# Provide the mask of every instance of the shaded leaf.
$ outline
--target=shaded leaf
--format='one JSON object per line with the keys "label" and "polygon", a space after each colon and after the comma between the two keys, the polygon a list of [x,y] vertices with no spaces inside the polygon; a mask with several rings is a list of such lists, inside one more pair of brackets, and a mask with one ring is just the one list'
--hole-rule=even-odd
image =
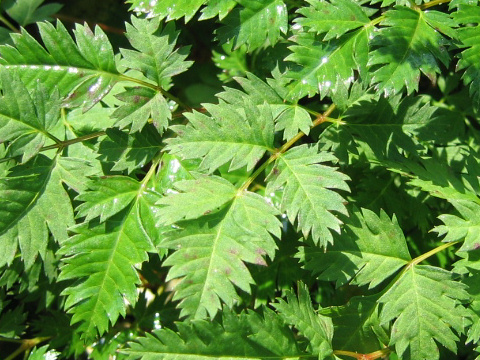
{"label": "shaded leaf", "polygon": [[4,0],[2,3],[2,7],[12,19],[13,19],[21,26],[25,27],[26,25],[47,20],[52,20],[51,16],[59,11],[62,7],[62,5],[57,3],[53,3],[42,5],[46,0]]}

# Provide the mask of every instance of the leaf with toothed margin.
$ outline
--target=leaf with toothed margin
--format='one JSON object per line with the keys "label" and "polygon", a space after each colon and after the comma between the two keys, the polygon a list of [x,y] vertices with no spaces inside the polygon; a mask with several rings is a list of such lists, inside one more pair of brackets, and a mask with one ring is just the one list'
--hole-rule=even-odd
{"label": "leaf with toothed margin", "polygon": [[8,154],[11,156],[22,156],[22,162],[26,162],[38,153],[45,144],[47,142],[53,143],[56,138],[52,133],[59,123],[60,113],[60,99],[56,90],[49,97],[45,88],[38,82],[34,90],[31,95],[17,75],[6,71],[0,71],[0,77],[2,86],[2,90],[0,100],[0,143],[8,142]]}
{"label": "leaf with toothed margin", "polygon": [[279,154],[272,170],[267,178],[267,188],[266,193],[270,193],[282,188],[281,212],[286,212],[289,221],[293,224],[297,220],[297,228],[306,236],[311,233],[314,242],[325,247],[334,241],[330,230],[340,232],[341,220],[331,212],[336,212],[347,215],[347,211],[342,196],[334,191],[334,189],[348,191],[350,190],[346,182],[350,178],[332,167],[320,163],[337,160],[332,154],[325,152],[319,152],[315,146],[302,145],[292,148],[283,154]]}
{"label": "leaf with toothed margin", "polygon": [[228,181],[219,176],[201,176],[196,179],[179,181],[173,184],[175,190],[181,192],[171,193],[167,196],[160,199],[156,204],[163,205],[156,211],[160,222],[165,225],[170,225],[181,220],[186,220],[195,219],[213,212],[234,198],[237,193],[237,189]]}
{"label": "leaf with toothed margin", "polygon": [[202,5],[206,2],[212,2],[212,0],[149,0],[128,0],[125,2],[131,4],[130,10],[138,14],[147,14],[147,16],[151,18],[156,17],[160,20],[165,18],[168,20],[177,20],[185,16],[185,22],[188,22],[197,12]]}
{"label": "leaf with toothed margin", "polygon": [[359,286],[368,285],[368,288],[376,288],[411,260],[406,241],[395,217],[391,220],[382,209],[379,217],[372,211],[365,209],[359,210],[354,208],[349,217],[344,222],[344,226],[341,234],[334,236],[334,245],[326,250],[316,247],[305,247],[300,249],[300,256],[307,269],[317,275],[320,280],[335,281],[337,287],[350,283]]}
{"label": "leaf with toothed margin", "polygon": [[20,25],[24,27],[29,24],[30,24],[47,20],[51,22],[52,18],[51,16],[59,11],[64,6],[57,3],[53,3],[42,5],[46,0],[5,0],[0,4],[6,13]]}
{"label": "leaf with toothed margin", "polygon": [[180,227],[165,234],[166,238],[160,245],[176,251],[163,262],[167,266],[171,266],[166,280],[180,279],[175,289],[174,300],[180,300],[181,315],[196,318],[214,317],[221,308],[221,301],[231,308],[240,298],[235,287],[249,293],[253,279],[244,262],[260,265],[266,265],[264,256],[274,257],[276,245],[272,235],[279,237],[281,233],[281,223],[276,217],[278,211],[266,202],[264,198],[254,193],[246,192],[235,198],[221,210],[194,220],[183,221],[176,224]]}
{"label": "leaf with toothed margin", "polygon": [[115,125],[121,128],[126,127],[130,125],[130,133],[134,133],[143,129],[145,125],[151,121],[160,134],[168,127],[169,121],[172,117],[170,108],[166,100],[161,93],[145,87],[138,87],[134,88],[127,88],[126,91],[114,96],[125,103],[116,109],[111,116],[117,119]]}
{"label": "leaf with toothed margin", "polygon": [[249,171],[257,164],[266,152],[273,150],[274,134],[274,123],[271,106],[264,104],[257,107],[248,97],[242,99],[243,103],[242,107],[223,102],[219,104],[204,104],[207,114],[196,112],[184,114],[189,121],[187,125],[177,125],[170,127],[178,136],[167,139],[167,149],[171,154],[178,155],[186,159],[202,159],[200,170],[214,171],[225,163],[229,163],[231,171],[246,166]]}
{"label": "leaf with toothed margin", "polygon": [[125,316],[127,304],[135,305],[138,296],[137,287],[140,283],[138,271],[144,261],[148,260],[147,252],[154,252],[159,242],[159,231],[155,223],[155,203],[161,195],[156,191],[129,177],[118,177],[98,179],[89,184],[89,189],[81,193],[78,199],[86,201],[78,207],[80,215],[86,214],[88,218],[100,216],[104,222],[92,221],[82,223],[71,229],[74,235],[64,242],[58,253],[64,257],[59,280],[75,280],[72,286],[66,288],[62,294],[67,296],[65,307],[72,315],[72,324],[80,323],[79,330],[85,340],[90,341],[108,330],[109,324],[114,324],[120,315]]}
{"label": "leaf with toothed margin", "polygon": [[429,18],[421,11],[414,10],[403,6],[397,6],[392,10],[386,11],[379,30],[369,44],[374,49],[370,53],[368,63],[373,73],[371,83],[376,85],[378,92],[383,92],[388,96],[401,92],[405,87],[408,95],[418,90],[418,86],[421,72],[435,82],[436,74],[440,72],[440,63],[448,67],[450,59],[449,55],[445,48],[449,43],[446,38],[429,24]]}
{"label": "leaf with toothed margin", "polygon": [[323,97],[337,90],[336,83],[341,81],[347,88],[354,82],[354,72],[358,71],[361,77],[367,77],[367,65],[369,46],[369,34],[373,30],[369,27],[364,27],[327,42],[321,40],[321,36],[308,32],[299,32],[290,39],[297,44],[288,47],[293,52],[284,59],[294,64],[287,71],[285,76],[294,80],[289,86],[288,97],[293,100],[302,98],[307,95],[310,97],[318,93]]}
{"label": "leaf with toothed margin", "polygon": [[35,87],[38,80],[51,93],[58,87],[61,97],[65,97],[65,105],[72,107],[83,106],[85,112],[104,97],[118,80],[119,73],[116,68],[112,46],[103,31],[97,26],[94,34],[89,27],[76,24],[74,32],[76,43],[72,38],[62,23],[58,21],[56,27],[49,23],[37,23],[44,47],[24,30],[19,34],[12,34],[13,46],[5,45],[0,46],[0,63],[6,70],[17,72],[22,80],[29,89]]}

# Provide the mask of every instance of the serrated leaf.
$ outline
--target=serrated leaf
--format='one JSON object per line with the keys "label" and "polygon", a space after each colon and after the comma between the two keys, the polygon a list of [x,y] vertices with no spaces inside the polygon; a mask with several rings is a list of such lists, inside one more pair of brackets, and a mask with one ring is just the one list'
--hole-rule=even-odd
{"label": "serrated leaf", "polygon": [[385,341],[383,345],[388,344],[388,337],[385,330],[380,326],[379,319],[379,307],[377,301],[380,295],[374,295],[370,296],[352,297],[347,304],[343,306],[334,306],[321,310],[321,314],[328,316],[332,319],[335,330],[333,338],[333,346],[335,349],[358,352],[367,354],[379,349],[381,340]]}
{"label": "serrated leaf", "polygon": [[233,314],[227,310],[223,312],[221,321],[194,320],[190,322],[177,323],[178,333],[169,329],[155,330],[152,335],[148,334],[144,337],[137,338],[137,342],[129,343],[130,348],[123,351],[129,355],[128,359],[157,360],[155,359],[171,360],[183,358],[189,358],[193,360],[222,359],[241,359],[245,360],[264,359],[298,359],[306,354],[298,348],[293,332],[281,322],[271,310],[264,309],[262,315],[254,312],[244,312],[239,315]]}
{"label": "serrated leaf", "polygon": [[327,41],[333,38],[337,38],[349,31],[357,28],[366,25],[370,20],[361,7],[357,2],[346,0],[330,0],[330,2],[319,0],[309,0],[310,7],[302,7],[297,11],[305,17],[295,19],[295,23],[299,24],[300,26],[307,27],[309,31],[324,35],[323,40]]}
{"label": "serrated leaf", "polygon": [[132,4],[130,10],[138,14],[146,14],[150,17],[157,17],[161,20],[167,17],[167,21],[172,20],[176,20],[185,17],[185,22],[188,22],[195,14],[199,9],[207,0],[156,0],[150,1],[132,0],[128,0],[125,2]]}
{"label": "serrated leaf", "polygon": [[329,357],[332,353],[333,324],[331,319],[316,312],[313,308],[308,287],[302,283],[298,283],[298,299],[292,291],[288,291],[286,295],[287,301],[281,299],[273,305],[279,313],[280,317],[287,323],[294,326],[299,332],[303,336],[309,341],[309,352],[318,356],[319,360]]}
{"label": "serrated leaf", "polygon": [[417,11],[404,6],[396,6],[394,10],[389,10],[384,14],[385,19],[380,23],[382,26],[371,41],[370,46],[374,49],[370,53],[368,64],[373,71],[372,84],[376,84],[377,91],[384,92],[387,96],[396,94],[406,88],[408,95],[417,90],[421,72],[434,81],[440,70],[440,64],[448,66],[450,57],[446,49],[448,42],[441,34],[430,26],[426,17],[422,11]]}
{"label": "serrated leaf", "polygon": [[120,176],[113,176],[111,177],[99,178],[91,180],[87,185],[88,189],[76,197],[76,201],[83,201],[76,209],[77,213],[77,217],[85,217],[85,222],[98,217],[101,223],[126,208],[134,199],[138,194],[138,182],[130,177]]}
{"label": "serrated leaf", "polygon": [[266,152],[273,150],[274,130],[274,123],[271,108],[266,104],[260,107],[254,105],[249,99],[245,98],[243,110],[233,105],[223,102],[217,105],[211,104],[203,104],[209,114],[204,114],[196,111],[184,114],[190,122],[186,125],[171,126],[171,129],[176,132],[178,136],[166,140],[168,149],[171,154],[179,155],[186,159],[194,159],[201,158],[200,170],[205,170],[212,172],[225,163],[230,163],[230,171],[246,166],[249,171],[255,166]]}
{"label": "serrated leaf", "polygon": [[87,25],[84,26],[77,24],[74,31],[76,44],[72,39],[68,32],[61,22],[57,22],[56,29],[51,23],[38,23],[40,35],[45,48],[24,30],[19,34],[12,34],[14,46],[4,45],[0,46],[0,64],[10,71],[16,71],[28,88],[34,88],[39,80],[51,94],[57,87],[61,96],[66,97],[65,104],[72,107],[83,106],[85,112],[105,96],[119,79],[112,48],[104,32],[97,26],[94,34]]}
{"label": "serrated leaf", "polygon": [[286,212],[289,221],[293,224],[297,218],[298,228],[306,237],[310,232],[315,243],[325,247],[334,241],[330,230],[340,232],[341,221],[331,212],[347,214],[342,196],[332,190],[335,189],[349,191],[349,186],[344,182],[350,178],[339,172],[334,168],[320,163],[336,160],[334,156],[325,152],[319,153],[314,146],[302,145],[293,148],[283,154],[279,155],[274,167],[267,179],[267,193],[273,192],[278,189],[283,189],[282,199],[280,208],[282,212]]}
{"label": "serrated leaf", "polygon": [[112,170],[117,171],[127,170],[128,174],[134,170],[142,167],[153,159],[153,158],[159,151],[162,143],[162,139],[159,133],[154,128],[146,126],[142,131],[130,135],[116,128],[107,129],[106,133],[108,137],[101,142],[98,152],[102,161],[114,163]]}
{"label": "serrated leaf", "polygon": [[221,22],[225,25],[217,31],[217,36],[222,43],[232,42],[233,50],[238,48],[245,43],[249,52],[265,45],[266,44],[272,46],[279,40],[282,33],[286,35],[288,28],[288,15],[287,8],[282,0],[265,0],[261,1],[253,0],[234,0],[242,6],[242,8],[237,7]]}
{"label": "serrated leaf", "polygon": [[[0,207],[1,211],[0,232],[0,248],[5,249],[0,258],[0,265],[11,264],[18,245],[27,270],[33,264],[38,254],[43,258],[46,250],[50,231],[56,241],[61,243],[67,239],[67,229],[74,224],[73,210],[70,199],[63,186],[65,182],[62,176],[63,163],[68,160],[57,157],[52,161],[41,154],[25,164],[14,168],[8,176],[0,179]],[[83,172],[84,176],[89,174],[90,168],[84,163],[79,165],[78,171]]]}
{"label": "serrated leaf", "polygon": [[126,22],[126,31],[125,35],[135,50],[125,49],[120,50],[122,55],[121,64],[128,68],[138,70],[148,79],[152,81],[161,88],[169,88],[172,77],[185,71],[190,67],[193,62],[184,60],[188,54],[188,47],[182,47],[175,50],[178,34],[173,23],[169,23],[164,27],[162,27],[159,18],[147,19],[141,19],[131,16],[131,25]]}
{"label": "serrated leaf", "polygon": [[307,135],[309,134],[312,124],[312,120],[310,114],[303,108],[297,105],[293,105],[291,106],[282,106],[282,108],[285,108],[276,119],[276,123],[275,130],[279,131],[284,130],[283,138],[286,142],[291,139],[299,133],[300,131]]}
{"label": "serrated leaf", "polygon": [[16,74],[13,75],[6,71],[1,71],[2,96],[0,98],[0,142],[9,141],[9,154],[12,156],[22,155],[22,162],[26,162],[38,153],[47,140],[51,142],[58,140],[51,132],[59,122],[60,112],[60,101],[58,96],[58,92],[54,92],[51,97],[46,93],[45,89],[42,85],[38,84],[31,96],[23,83]]}
{"label": "serrated leaf", "polygon": [[235,0],[208,0],[205,7],[201,10],[202,14],[199,19],[200,20],[209,19],[218,16],[220,21],[238,4]]}
{"label": "serrated leaf", "polygon": [[56,360],[58,356],[60,353],[54,350],[49,350],[50,345],[45,345],[39,348],[35,347],[34,347],[30,353],[28,357],[28,360]]}
{"label": "serrated leaf", "polygon": [[116,126],[123,128],[130,125],[130,132],[133,133],[142,130],[147,123],[151,121],[160,134],[168,127],[169,121],[172,117],[170,108],[166,100],[161,93],[145,87],[138,87],[134,88],[129,88],[124,92],[115,95],[117,98],[125,103],[116,109],[111,116],[117,119]]}
{"label": "serrated leaf", "polygon": [[0,316],[0,336],[7,338],[14,339],[14,338],[18,339],[22,335],[26,328],[25,321],[26,323],[27,314],[28,313],[24,312],[23,306],[16,306],[13,310],[3,311]]}
{"label": "serrated leaf", "polygon": [[464,240],[464,241],[459,251],[470,251],[480,248],[480,219],[478,215],[480,212],[480,205],[472,201],[464,200],[450,200],[450,202],[457,210],[460,213],[461,217],[455,215],[447,214],[440,215],[439,218],[445,225],[436,226],[433,230],[440,236],[446,235],[442,240],[446,242],[459,241]]}
{"label": "serrated leaf", "polygon": [[476,109],[480,109],[480,91],[478,90],[480,86],[480,42],[477,40],[480,35],[480,8],[477,6],[463,5],[459,5],[457,12],[453,13],[454,19],[460,24],[476,24],[476,26],[465,26],[456,30],[459,39],[461,43],[460,47],[465,49],[458,55],[459,60],[456,66],[456,70],[466,70],[461,77],[466,85],[470,84],[470,93],[472,96]]}
{"label": "serrated leaf", "polygon": [[468,295],[463,284],[454,280],[453,274],[440,268],[424,265],[416,265],[408,268],[394,284],[378,301],[384,305],[380,317],[381,323],[387,323],[395,319],[392,329],[390,345],[395,345],[396,352],[401,358],[416,360],[430,359],[434,360],[439,359],[439,352],[436,341],[456,354],[458,337],[464,330],[464,319],[467,313],[459,303],[468,299]]}
{"label": "serrated leaf", "polygon": [[167,280],[180,278],[180,282],[176,285],[174,299],[181,300],[179,305],[182,309],[181,315],[196,318],[214,317],[221,307],[221,301],[231,308],[240,299],[234,287],[249,293],[253,280],[244,262],[260,265],[266,265],[264,254],[273,259],[276,246],[272,235],[280,236],[280,221],[274,216],[279,213],[261,197],[253,193],[248,192],[236,197],[228,207],[214,214],[205,216],[197,220],[188,221],[177,223],[181,230],[174,230],[166,234],[166,240],[162,241],[162,246],[175,249],[174,253],[167,258],[164,264],[171,267],[167,276]]}
{"label": "serrated leaf", "polygon": [[64,6],[57,3],[53,3],[42,5],[46,0],[4,0],[2,3],[2,8],[5,9],[6,13],[20,25],[25,27],[26,25],[47,20],[52,20],[51,16],[59,11]]}
{"label": "serrated leaf", "polygon": [[[114,324],[120,315],[126,316],[126,300],[134,306],[138,296],[136,287],[140,282],[138,271],[142,263],[148,259],[147,252],[154,252],[158,241],[158,230],[155,226],[153,203],[161,196],[153,190],[146,190],[143,184],[132,179],[125,179],[123,188],[129,193],[133,193],[133,181],[136,185],[136,195],[128,202],[128,195],[116,209],[113,203],[108,210],[109,219],[103,223],[84,223],[72,228],[74,235],[64,242],[58,253],[64,256],[59,280],[76,279],[75,284],[67,288],[61,293],[67,296],[65,307],[72,316],[72,324],[78,323],[83,339],[91,340],[107,331],[109,323]],[[93,216],[100,212],[101,208],[90,207]],[[117,177],[114,181],[121,182],[121,178]],[[88,201],[93,202],[94,193]],[[104,185],[110,181],[105,179]]]}
{"label": "serrated leaf", "polygon": [[160,199],[156,204],[164,205],[158,209],[157,214],[161,223],[167,225],[175,223],[181,220],[188,220],[195,219],[208,214],[230,201],[237,194],[237,190],[229,181],[217,176],[201,176],[193,180],[185,180],[174,183],[174,189],[181,192],[172,194]]}
{"label": "serrated leaf", "polygon": [[336,82],[342,82],[348,88],[354,80],[354,72],[358,71],[361,76],[365,76],[367,64],[369,47],[369,35],[372,29],[368,27],[364,27],[327,42],[321,40],[320,36],[307,32],[300,32],[291,38],[296,44],[289,47],[292,52],[285,60],[292,62],[294,66],[290,67],[285,75],[294,80],[289,86],[289,98],[299,99],[307,95],[311,97],[318,93],[323,97],[336,90]]}
{"label": "serrated leaf", "polygon": [[405,238],[394,216],[391,220],[384,211],[380,211],[380,216],[364,208],[361,212],[355,208],[347,219],[342,233],[334,238],[334,245],[326,251],[320,248],[310,247],[302,249],[302,256],[306,269],[316,274],[320,280],[335,281],[337,288],[349,282],[360,286],[366,285],[370,288],[375,288],[391,276],[411,260]]}

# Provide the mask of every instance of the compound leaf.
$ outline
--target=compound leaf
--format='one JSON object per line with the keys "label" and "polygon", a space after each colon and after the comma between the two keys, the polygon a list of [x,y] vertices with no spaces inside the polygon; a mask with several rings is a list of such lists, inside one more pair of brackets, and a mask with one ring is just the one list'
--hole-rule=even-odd
{"label": "compound leaf", "polygon": [[272,46],[279,40],[281,33],[286,34],[288,29],[288,15],[287,8],[282,0],[265,0],[261,1],[255,0],[234,0],[242,6],[242,8],[237,7],[223,20],[224,26],[219,29],[217,33],[219,39],[223,44],[229,41],[233,41],[233,48],[237,49],[245,43],[249,52],[266,44]]}
{"label": "compound leaf", "polygon": [[306,27],[311,31],[320,34],[325,34],[323,40],[327,41],[333,38],[337,38],[349,31],[358,28],[367,24],[370,20],[358,3],[347,0],[331,0],[330,2],[318,0],[309,0],[310,6],[301,8],[297,11],[304,16],[294,21],[301,26]]}
{"label": "compound leaf", "polygon": [[[98,334],[102,335],[108,328],[110,321],[113,325],[120,315],[125,316],[126,307],[125,300],[134,305],[138,297],[136,285],[140,283],[138,272],[141,263],[148,259],[147,252],[154,252],[158,241],[158,230],[155,226],[153,203],[161,196],[153,190],[148,190],[139,182],[127,177],[115,177],[115,178],[99,179],[92,187],[92,195],[83,194],[80,198],[87,199],[86,206],[81,205],[80,212],[88,212],[90,218],[98,214],[105,218],[109,216],[105,223],[84,223],[72,228],[74,235],[64,242],[58,253],[64,256],[59,280],[76,279],[75,283],[61,293],[67,296],[65,307],[72,314],[72,324],[80,322],[79,329],[86,340],[94,339]],[[107,188],[111,188],[114,182],[117,186],[115,190],[119,200],[123,189],[127,193],[122,200],[102,208],[102,203],[105,196],[102,192]],[[95,201],[95,196],[100,197]]]}
{"label": "compound leaf", "polygon": [[51,16],[59,11],[62,7],[62,5],[57,3],[53,3],[42,5],[46,0],[4,0],[2,3],[2,7],[12,19],[13,19],[20,25],[24,27],[29,24],[46,20],[51,20]]}
{"label": "compound leaf", "polygon": [[[168,20],[176,20],[185,17],[185,22],[188,22],[205,2],[211,3],[213,0],[155,0],[151,1],[135,0],[128,0],[125,2],[132,4],[130,10],[132,10],[136,13],[141,13],[146,14],[150,17],[158,17],[160,21],[165,18]],[[219,0],[224,2],[226,0]]]}
{"label": "compound leaf", "polygon": [[162,246],[177,250],[167,258],[164,264],[171,267],[166,280],[179,278],[180,282],[176,286],[174,299],[181,300],[179,305],[182,309],[181,315],[196,318],[205,318],[208,314],[212,319],[221,308],[221,299],[230,309],[240,298],[236,292],[235,287],[249,293],[253,280],[244,262],[260,265],[266,265],[264,258],[265,253],[272,259],[276,248],[272,234],[279,237],[281,224],[277,218],[278,212],[259,195],[247,192],[239,196],[235,197],[229,206],[216,213],[204,216],[198,219],[178,223],[180,230],[173,230],[165,235],[166,239],[162,242]]}
{"label": "compound leaf", "polygon": [[268,105],[256,106],[246,97],[242,107],[222,102],[218,105],[212,104],[203,104],[209,114],[204,114],[196,111],[185,114],[190,123],[186,125],[180,125],[172,126],[171,129],[176,132],[178,136],[166,140],[170,153],[181,156],[186,159],[201,158],[200,170],[206,170],[212,172],[225,163],[230,163],[230,171],[246,166],[247,170],[251,170],[268,150],[273,150],[274,132],[274,122],[271,109]]}
{"label": "compound leaf", "polygon": [[440,64],[448,66],[450,58],[446,48],[448,41],[428,23],[428,19],[422,11],[417,11],[404,6],[397,6],[392,10],[387,11],[384,15],[385,19],[381,22],[382,26],[371,41],[372,50],[369,57],[368,64],[373,72],[372,79],[372,84],[376,84],[377,92],[384,92],[387,96],[399,93],[406,87],[407,94],[417,91],[421,72],[434,81],[436,77],[436,73],[440,72]]}
{"label": "compound leaf", "polygon": [[395,345],[396,352],[402,358],[415,360],[430,359],[435,360],[440,359],[436,341],[456,354],[458,337],[464,330],[464,319],[467,315],[465,309],[459,303],[468,299],[468,295],[463,284],[454,280],[453,274],[443,269],[426,265],[416,265],[408,268],[394,284],[378,301],[384,305],[379,318],[382,323],[387,323],[395,319],[391,334],[390,345]]}
{"label": "compound leaf", "polygon": [[308,340],[309,344],[308,351],[314,354],[318,354],[320,359],[324,359],[332,354],[332,348],[331,344],[333,335],[333,324],[331,319],[318,313],[314,309],[310,297],[310,292],[307,286],[302,283],[298,283],[298,297],[291,291],[286,292],[287,302],[280,298],[278,303],[274,304],[275,309],[279,312],[280,317],[287,323],[294,326],[299,332],[303,336]]}
{"label": "compound leaf", "polygon": [[226,309],[222,313],[221,321],[196,320],[186,323],[177,323],[178,333],[166,328],[154,331],[152,335],[148,334],[134,342],[129,343],[130,348],[123,351],[129,355],[127,359],[157,360],[155,359],[170,360],[185,358],[196,360],[219,359],[241,359],[245,360],[264,359],[296,359],[307,354],[300,350],[292,330],[287,327],[271,310],[264,309],[262,315],[254,312],[244,312],[239,315],[233,314]]}
{"label": "compound leaf", "polygon": [[45,48],[24,30],[19,34],[11,34],[15,46],[4,45],[0,46],[0,62],[8,71],[16,71],[22,80],[28,88],[36,87],[38,82],[45,86],[51,94],[57,87],[61,96],[66,98],[65,103],[72,107],[83,106],[86,111],[104,97],[118,80],[118,72],[116,68],[112,46],[103,31],[97,26],[94,34],[87,25],[84,26],[77,24],[74,31],[76,42],[75,43],[62,23],[58,21],[56,27],[49,23],[38,23],[39,32]]}
{"label": "compound leaf", "polygon": [[164,206],[159,209],[157,213],[161,223],[170,225],[181,220],[188,220],[198,218],[214,211],[232,199],[236,195],[237,190],[229,181],[217,176],[201,176],[194,180],[185,180],[174,183],[174,188],[181,193],[171,194],[159,200],[157,203]]}
{"label": "compound leaf", "polygon": [[480,85],[480,43],[478,39],[480,35],[480,8],[477,6],[461,5],[453,15],[454,19],[460,24],[476,24],[476,26],[465,26],[457,29],[458,38],[461,43],[460,47],[465,49],[459,54],[459,60],[456,66],[456,70],[466,70],[462,76],[462,77],[465,84],[470,84],[470,93],[477,109],[480,109],[480,93],[479,89]]}
{"label": "compound leaf", "polygon": [[288,218],[292,224],[297,220],[299,228],[306,238],[310,232],[315,243],[320,243],[323,247],[334,241],[330,230],[340,232],[340,221],[331,211],[347,214],[342,196],[332,190],[335,189],[349,191],[349,186],[344,182],[350,178],[339,172],[335,168],[319,163],[336,160],[335,156],[325,152],[319,153],[315,146],[302,145],[293,148],[283,154],[279,155],[271,172],[267,179],[267,193],[274,192],[278,189],[283,189],[282,198],[280,207],[282,212],[286,212]]}
{"label": "compound leaf", "polygon": [[382,210],[379,217],[372,211],[365,209],[361,211],[354,209],[350,215],[341,234],[335,237],[334,246],[326,250],[314,247],[303,248],[302,256],[306,269],[313,271],[321,280],[336,281],[337,288],[349,282],[362,286],[368,284],[369,288],[374,288],[383,282],[411,260],[404,236],[395,217],[391,221],[386,213]]}

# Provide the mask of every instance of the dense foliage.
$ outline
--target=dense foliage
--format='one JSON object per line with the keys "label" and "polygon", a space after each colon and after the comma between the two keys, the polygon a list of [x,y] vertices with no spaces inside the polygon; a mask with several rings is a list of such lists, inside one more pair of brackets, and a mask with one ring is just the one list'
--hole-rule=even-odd
{"label": "dense foliage", "polygon": [[126,0],[131,12],[123,30],[107,25],[74,24],[59,4],[37,0],[3,0],[0,5],[0,157],[0,358],[5,359],[318,359],[478,359],[480,333],[480,8],[476,0],[207,0]]}

